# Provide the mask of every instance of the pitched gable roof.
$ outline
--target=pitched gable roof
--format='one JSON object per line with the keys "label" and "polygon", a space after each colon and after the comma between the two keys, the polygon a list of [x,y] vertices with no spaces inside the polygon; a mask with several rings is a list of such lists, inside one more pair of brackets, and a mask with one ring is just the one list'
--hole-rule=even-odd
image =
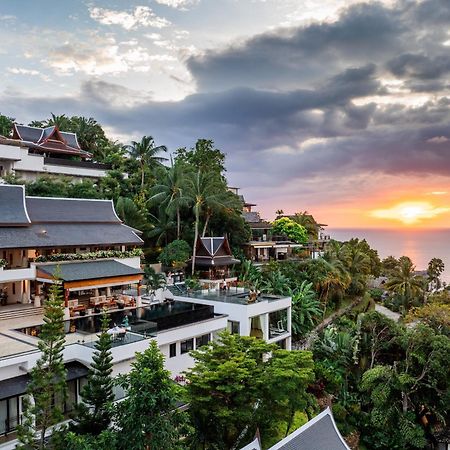
{"label": "pitched gable roof", "polygon": [[92,154],[82,149],[79,144],[75,133],[60,131],[57,126],[53,126],[42,128],[14,124],[12,140],[20,141],[26,146],[35,150],[40,150],[52,153],[72,154],[84,158],[91,158]]}
{"label": "pitched gable roof", "polygon": [[14,185],[1,185],[0,194],[0,226],[26,226],[31,223],[27,211],[24,199],[24,186]]}
{"label": "pitched gable roof", "polygon": [[213,266],[222,266],[236,264],[241,262],[233,257],[227,237],[202,237],[197,240],[196,248],[197,252],[195,265],[204,267]]}
{"label": "pitched gable roof", "polygon": [[336,425],[330,408],[329,407],[272,447],[268,450],[350,450],[349,446],[345,442]]}
{"label": "pitched gable roof", "polygon": [[129,227],[121,222],[115,211],[112,201],[108,200],[26,197],[24,186],[0,185],[0,248],[46,248],[79,246],[142,245],[143,241],[138,235],[140,232]]}

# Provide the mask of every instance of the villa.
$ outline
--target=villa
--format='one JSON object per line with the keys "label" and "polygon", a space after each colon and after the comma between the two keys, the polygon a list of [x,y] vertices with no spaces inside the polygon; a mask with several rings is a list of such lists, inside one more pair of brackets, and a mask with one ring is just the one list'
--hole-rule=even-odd
{"label": "villa", "polygon": [[97,163],[92,161],[92,154],[82,149],[79,144],[75,133],[61,132],[56,125],[45,128],[39,128],[14,124],[12,137],[0,136],[0,178],[8,174],[12,174],[26,181],[31,181],[43,175],[64,175],[73,179],[99,179],[105,176],[110,167],[106,164]]}
{"label": "villa", "polygon": [[[24,186],[0,185],[0,343],[0,437],[0,449],[13,448],[16,429],[21,420],[22,403],[30,377],[29,372],[39,358],[38,339],[43,321],[43,306],[50,287],[57,279],[64,295],[65,333],[64,361],[66,366],[69,397],[63,408],[67,415],[80,399],[80,392],[85,382],[101,324],[101,311],[106,308],[109,315],[112,339],[113,375],[129,372],[136,352],[143,352],[154,339],[165,358],[165,365],[175,379],[194,363],[189,352],[215,339],[220,332],[226,329],[233,333],[255,336],[289,349],[291,344],[291,298],[263,295],[253,298],[252,294],[237,286],[231,268],[236,263],[226,238],[204,238],[199,242],[197,268],[202,268],[202,290],[189,291],[183,283],[170,286],[171,290],[161,290],[155,295],[146,294],[141,266],[141,247],[143,243],[139,231],[124,225],[117,215],[111,200],[101,200],[33,197],[25,195]],[[116,399],[124,398],[124,392],[116,386]]]}
{"label": "villa", "polygon": [[290,240],[285,236],[272,235],[272,225],[269,221],[262,219],[259,212],[251,209],[257,205],[247,202],[242,195],[239,195],[239,188],[233,187],[229,190],[239,196],[242,202],[243,206],[242,214],[245,221],[250,227],[252,235],[250,241],[245,244],[244,250],[248,258],[255,263],[265,263],[271,260],[281,260],[288,259],[296,249],[300,249],[304,246]]}

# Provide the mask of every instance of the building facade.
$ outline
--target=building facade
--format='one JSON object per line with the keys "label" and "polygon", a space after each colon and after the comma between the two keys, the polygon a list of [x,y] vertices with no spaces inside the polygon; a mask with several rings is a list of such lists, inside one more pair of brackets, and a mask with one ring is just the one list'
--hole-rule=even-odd
{"label": "building facade", "polygon": [[63,175],[75,179],[98,179],[106,176],[109,165],[92,162],[92,154],[81,149],[75,133],[62,132],[55,126],[44,128],[45,129],[14,124],[13,133],[11,138],[0,136],[0,179],[9,174],[26,181],[32,181],[41,176],[46,175],[54,176]]}

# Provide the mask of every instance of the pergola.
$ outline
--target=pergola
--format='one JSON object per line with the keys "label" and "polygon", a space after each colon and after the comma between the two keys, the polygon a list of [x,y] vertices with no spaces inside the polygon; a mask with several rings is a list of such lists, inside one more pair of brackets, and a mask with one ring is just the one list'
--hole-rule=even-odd
{"label": "pergola", "polygon": [[136,284],[139,297],[143,271],[119,262],[115,260],[93,260],[95,261],[73,262],[67,262],[56,264],[46,264],[38,265],[36,269],[37,273],[36,280],[43,283],[52,284],[59,281],[62,285],[64,290],[65,306],[68,306],[68,301],[70,292],[92,289],[107,288],[126,285]]}

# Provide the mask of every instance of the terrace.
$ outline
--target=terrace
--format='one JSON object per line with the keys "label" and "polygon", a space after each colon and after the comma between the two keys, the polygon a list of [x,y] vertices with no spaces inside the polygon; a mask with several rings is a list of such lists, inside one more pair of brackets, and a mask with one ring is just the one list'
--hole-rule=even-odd
{"label": "terrace", "polygon": [[200,300],[208,300],[216,302],[227,303],[239,305],[246,305],[255,303],[270,302],[274,302],[287,298],[269,294],[260,294],[256,296],[255,300],[252,299],[252,293],[250,290],[240,287],[232,287],[225,289],[206,289],[191,291],[187,290],[184,284],[177,284],[168,287],[175,296],[180,296]]}
{"label": "terrace", "polygon": [[[135,342],[156,336],[158,332],[194,323],[214,317],[214,309],[210,306],[177,302],[170,302],[144,307],[133,308],[108,312],[110,330],[116,327],[126,330],[123,336],[117,336],[111,332],[113,347]],[[66,343],[77,343],[92,347],[101,329],[102,314],[95,314],[88,316],[75,318],[65,321]],[[23,334],[37,338],[41,329],[41,324],[37,325],[18,328],[14,330]]]}

